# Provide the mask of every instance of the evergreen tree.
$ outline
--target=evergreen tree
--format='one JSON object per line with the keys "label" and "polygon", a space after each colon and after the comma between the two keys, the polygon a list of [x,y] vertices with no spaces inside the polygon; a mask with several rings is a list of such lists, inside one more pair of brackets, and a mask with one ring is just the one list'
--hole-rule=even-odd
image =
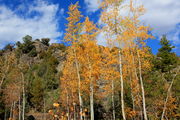
{"label": "evergreen tree", "polygon": [[38,77],[36,77],[33,82],[32,85],[31,92],[32,96],[31,101],[33,103],[33,107],[37,109],[35,110],[41,111],[43,106],[43,102],[44,90],[42,82],[42,79]]}
{"label": "evergreen tree", "polygon": [[32,41],[32,37],[28,35],[27,34],[24,38],[23,36],[23,43],[22,43],[18,41],[16,44],[16,45],[18,48],[16,51],[17,56],[21,56],[23,54],[28,54],[28,56],[33,57],[35,57],[37,54],[35,46],[32,44],[35,42]]}
{"label": "evergreen tree", "polygon": [[41,44],[42,43],[47,46],[49,46],[50,39],[48,38],[42,38],[41,40]]}
{"label": "evergreen tree", "polygon": [[12,51],[14,49],[14,45],[10,44],[7,44],[4,48],[5,51]]}
{"label": "evergreen tree", "polygon": [[170,70],[174,68],[175,66],[176,68],[177,62],[177,55],[176,57],[175,53],[172,52],[172,49],[175,47],[171,45],[169,39],[168,41],[165,35],[163,35],[161,39],[160,43],[162,47],[158,50],[157,59],[156,63],[155,64],[155,68],[159,69],[160,70],[162,71],[160,72],[170,72]]}

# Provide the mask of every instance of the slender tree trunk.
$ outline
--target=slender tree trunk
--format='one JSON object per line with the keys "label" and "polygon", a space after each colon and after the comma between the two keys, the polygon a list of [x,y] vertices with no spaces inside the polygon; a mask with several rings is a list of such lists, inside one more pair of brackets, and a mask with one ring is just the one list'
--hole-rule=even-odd
{"label": "slender tree trunk", "polygon": [[167,105],[168,100],[170,95],[171,89],[174,82],[175,78],[177,74],[177,72],[173,78],[173,80],[172,80],[167,92],[167,96],[164,104],[163,111],[161,116],[161,120],[165,119],[164,118]]}
{"label": "slender tree trunk", "polygon": [[[131,95],[133,107],[133,111],[135,111],[135,103],[133,91],[132,84],[133,80],[132,82],[131,74],[130,73],[130,77],[131,89]],[[133,119],[134,119],[134,118],[133,117]]]}
{"label": "slender tree trunk", "polygon": [[91,120],[94,120],[94,89],[92,77],[92,68],[89,57],[87,54],[88,60],[88,61],[90,73],[89,77],[90,81],[90,110],[91,112],[90,111],[91,115]]}
{"label": "slender tree trunk", "polygon": [[113,120],[115,120],[116,119],[115,114],[115,108],[114,95],[114,80],[112,80],[112,102],[113,114]]}
{"label": "slender tree trunk", "polygon": [[121,107],[123,120],[126,120],[125,112],[124,99],[124,85],[123,81],[124,83],[123,79],[122,66],[122,57],[120,49],[119,51],[119,67],[120,77],[121,91]]}
{"label": "slender tree trunk", "polygon": [[[133,107],[133,111],[135,111],[135,103],[133,91],[133,83],[132,79],[133,75],[132,73],[133,73],[130,68],[134,66],[129,67],[131,66],[128,64],[128,72],[130,81],[131,95]],[[134,119],[134,118],[133,117],[133,119]]]}
{"label": "slender tree trunk", "polygon": [[6,120],[7,116],[7,113],[6,108],[5,106],[5,111],[4,120]]}
{"label": "slender tree trunk", "polygon": [[22,120],[25,120],[25,103],[26,105],[25,100],[25,87],[24,74],[22,73],[21,72],[23,84],[23,100],[22,113]]}
{"label": "slender tree trunk", "polygon": [[[80,113],[84,112],[83,111],[82,108],[83,110],[83,105],[81,93],[81,80],[80,73],[79,66],[77,58],[76,52],[74,49],[75,59],[76,68],[78,80],[78,93],[80,108]],[[83,118],[81,113],[80,116],[80,120],[84,119]]]}
{"label": "slender tree trunk", "polygon": [[137,52],[138,56],[139,68],[139,74],[141,87],[142,92],[141,90],[142,94],[142,96],[143,108],[144,120],[148,120],[147,115],[146,108],[145,95],[144,86],[142,78],[142,74],[141,65],[141,61],[140,56],[138,50]]}
{"label": "slender tree trunk", "polygon": [[44,103],[43,108],[43,119],[46,120],[46,115],[45,117],[46,108],[45,110],[46,105],[45,101],[45,97],[43,97],[43,105]]}
{"label": "slender tree trunk", "polygon": [[[139,96],[137,98],[140,112],[140,117],[137,118],[143,120],[143,116],[142,112],[143,110],[142,109],[140,97],[139,93],[135,96]],[[136,88],[140,91],[139,86],[139,80],[136,68],[136,66],[134,66],[134,74],[136,78],[137,82]],[[133,54],[132,52],[133,60],[133,65],[137,65],[135,63],[135,59]]]}
{"label": "slender tree trunk", "polygon": [[[135,107],[134,100],[134,96],[132,92],[131,93],[132,101],[133,107],[133,111],[135,111]],[[134,120],[134,117],[131,119]]]}
{"label": "slender tree trunk", "polygon": [[[120,79],[121,93],[121,107],[123,120],[126,120],[125,110],[124,99],[124,85],[123,81],[124,83],[123,79],[122,64],[122,57],[121,52],[119,49],[119,65]],[[118,35],[117,22],[118,24],[117,16],[115,16],[115,31],[114,31],[116,35]],[[118,12],[119,11],[118,7],[120,6],[116,5],[115,6],[115,10]],[[120,45],[120,40],[119,42],[119,47]],[[120,47],[118,48],[120,49]]]}
{"label": "slender tree trunk", "polygon": [[17,119],[16,118],[15,113],[14,115],[15,112],[15,108],[16,102],[13,102],[13,110],[12,114],[13,112],[12,116],[13,120]]}
{"label": "slender tree trunk", "polygon": [[91,115],[91,120],[94,120],[94,103],[93,98],[94,100],[93,96],[94,97],[93,93],[94,95],[93,91],[94,93],[93,88],[93,84],[91,79],[90,88],[90,101]]}
{"label": "slender tree trunk", "polygon": [[76,120],[76,104],[73,104],[74,108],[74,120]]}
{"label": "slender tree trunk", "polygon": [[84,120],[86,120],[86,115],[85,113]]}
{"label": "slender tree trunk", "polygon": [[13,108],[13,102],[11,105],[10,113],[10,117],[12,120]]}
{"label": "slender tree trunk", "polygon": [[67,90],[66,88],[67,94],[67,99],[66,97],[67,105],[67,109],[68,117],[67,115],[68,119],[69,120],[70,120],[70,116],[69,103],[69,95]]}
{"label": "slender tree trunk", "polygon": [[3,76],[0,83],[0,90],[1,92],[1,88],[3,83],[5,79],[5,76],[7,75],[3,75]]}
{"label": "slender tree trunk", "polygon": [[21,120],[21,94],[20,92],[19,99],[19,106],[18,104],[19,110],[19,120]]}

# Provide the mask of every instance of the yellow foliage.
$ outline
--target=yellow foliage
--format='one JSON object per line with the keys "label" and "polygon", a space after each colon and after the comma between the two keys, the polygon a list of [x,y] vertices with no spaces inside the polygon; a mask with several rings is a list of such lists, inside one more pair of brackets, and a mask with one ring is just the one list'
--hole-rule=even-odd
{"label": "yellow foliage", "polygon": [[58,107],[61,106],[57,103],[53,103],[54,108],[55,107]]}

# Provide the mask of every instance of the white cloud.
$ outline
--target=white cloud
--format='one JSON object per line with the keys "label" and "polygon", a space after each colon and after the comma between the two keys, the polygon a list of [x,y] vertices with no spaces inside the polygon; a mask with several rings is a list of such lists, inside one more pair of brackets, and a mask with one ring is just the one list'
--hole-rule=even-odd
{"label": "white cloud", "polygon": [[178,0],[150,0],[152,1],[143,0],[144,7],[148,10],[147,11],[145,15],[144,15],[142,19],[154,29],[154,33],[155,32],[161,35],[164,34],[166,34],[175,29],[177,24],[180,23],[180,1]]}
{"label": "white cloud", "polygon": [[178,0],[152,0],[148,2],[146,1],[148,0],[143,0],[144,7],[145,7],[147,11],[145,15],[142,18],[145,23],[149,25],[153,28],[153,34],[160,38],[163,34],[165,34],[167,35],[169,40],[173,42],[173,44],[178,45],[180,44],[180,30],[178,26],[178,25],[180,22],[180,1]]}
{"label": "white cloud", "polygon": [[[17,41],[22,41],[22,37],[23,37],[26,35],[31,35],[33,38],[34,39],[38,38],[47,37],[52,39],[52,42],[55,42],[57,37],[58,37],[62,36],[62,32],[59,32],[58,27],[58,19],[56,18],[56,14],[59,10],[59,6],[54,4],[50,4],[46,2],[39,0],[33,4],[28,6],[29,8],[25,13],[27,14],[17,14],[19,10],[24,10],[23,4],[18,7],[17,8],[16,10],[12,10],[6,6],[0,6],[0,27],[1,25],[0,32],[0,43],[1,47],[5,44],[9,43],[13,43]],[[60,13],[63,13],[63,11],[61,8]]]}
{"label": "white cloud", "polygon": [[98,10],[99,8],[99,6],[102,0],[84,0],[85,3],[87,8],[87,12],[94,12]]}
{"label": "white cloud", "polygon": [[97,43],[98,45],[107,46],[107,41],[106,40],[105,33],[104,32],[100,32],[97,37],[96,39],[98,40]]}
{"label": "white cloud", "polygon": [[[136,0],[137,2],[137,4],[143,4],[146,10],[145,16],[144,14],[141,18],[141,19],[146,25],[150,25],[150,26],[153,30],[153,35],[159,38],[164,34],[167,34],[168,38],[175,44],[180,44],[180,29],[178,24],[180,24],[180,0]],[[127,14],[128,9],[124,10],[121,10],[121,15],[124,15],[125,12]],[[129,0],[126,0],[125,3],[128,3]],[[101,24],[101,21],[100,22]]]}
{"label": "white cloud", "polygon": [[174,30],[173,30],[167,35],[168,39],[169,40],[170,40],[176,45],[180,45],[180,23],[179,26],[178,24]]}

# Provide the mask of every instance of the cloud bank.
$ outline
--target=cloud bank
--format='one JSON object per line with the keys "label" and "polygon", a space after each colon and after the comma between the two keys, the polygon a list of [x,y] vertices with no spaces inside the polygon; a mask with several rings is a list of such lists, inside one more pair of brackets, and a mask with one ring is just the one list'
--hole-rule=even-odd
{"label": "cloud bank", "polygon": [[62,36],[62,32],[59,32],[58,27],[58,19],[55,14],[59,11],[63,14],[63,9],[59,10],[59,5],[54,4],[50,4],[46,2],[39,0],[37,1],[30,5],[28,5],[28,9],[27,10],[25,4],[22,4],[18,6],[15,10],[13,10],[4,5],[0,5],[0,27],[1,25],[0,32],[0,47],[2,48],[5,44],[9,43],[13,43],[17,41],[22,41],[22,37],[26,35],[31,35],[34,39],[43,37],[47,37],[52,39],[51,43],[56,41],[58,37]]}
{"label": "cloud bank", "polygon": [[[179,27],[180,21],[180,0],[141,0],[137,0],[137,3],[139,3],[143,4],[147,12],[145,14],[141,19],[142,19],[143,23],[147,24],[145,25],[150,25],[151,28],[153,28],[153,32],[154,36],[158,37],[158,38],[164,34],[167,34],[168,38],[175,44],[180,44],[180,31]],[[93,12],[98,10],[98,7],[97,7],[99,3],[97,1],[99,0],[85,0],[85,2],[87,6],[87,11]],[[126,2],[127,4],[128,0]]]}
{"label": "cloud bank", "polygon": [[180,30],[178,26],[180,25],[178,25],[180,22],[180,1],[178,0],[150,0],[152,1],[143,0],[144,7],[145,7],[147,11],[143,18],[142,18],[145,23],[150,25],[153,29],[153,33],[155,33],[158,35],[156,36],[161,36],[163,34],[167,34],[168,38],[173,41],[174,44],[179,44],[180,42],[177,41],[180,41]]}

